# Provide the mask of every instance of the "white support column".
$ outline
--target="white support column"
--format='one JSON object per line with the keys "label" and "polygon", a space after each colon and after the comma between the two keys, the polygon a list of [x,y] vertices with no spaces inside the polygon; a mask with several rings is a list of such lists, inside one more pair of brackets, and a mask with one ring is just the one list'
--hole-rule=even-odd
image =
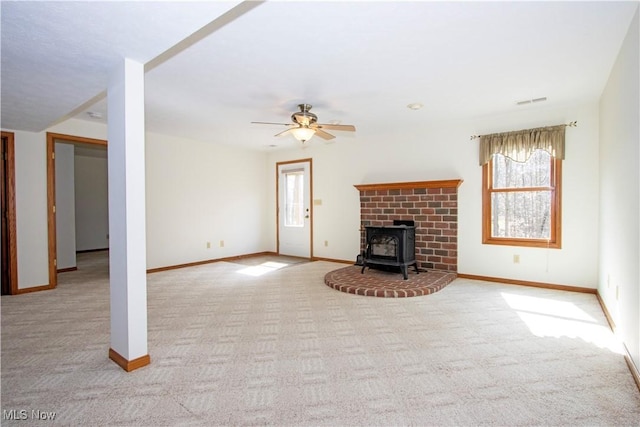
{"label": "white support column", "polygon": [[109,357],[127,372],[151,363],[147,347],[146,236],[145,211],[145,133],[144,110],[144,65],[125,58],[123,63],[110,75],[108,89],[108,150],[110,281],[111,338]]}

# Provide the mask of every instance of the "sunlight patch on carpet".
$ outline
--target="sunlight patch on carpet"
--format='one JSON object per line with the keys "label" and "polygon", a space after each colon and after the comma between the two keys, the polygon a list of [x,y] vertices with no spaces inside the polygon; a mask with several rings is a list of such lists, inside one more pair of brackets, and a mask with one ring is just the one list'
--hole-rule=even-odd
{"label": "sunlight patch on carpet", "polygon": [[237,271],[238,273],[255,277],[258,277],[263,275],[280,269],[285,267],[290,264],[269,261],[271,262],[265,262],[259,265],[248,267],[242,269]]}
{"label": "sunlight patch on carpet", "polygon": [[624,354],[620,343],[611,332],[608,326],[599,324],[594,318],[571,302],[501,292],[502,296],[509,306],[515,310],[520,318],[527,326],[533,335],[540,337],[568,338],[581,339],[602,348],[606,348],[615,353]]}

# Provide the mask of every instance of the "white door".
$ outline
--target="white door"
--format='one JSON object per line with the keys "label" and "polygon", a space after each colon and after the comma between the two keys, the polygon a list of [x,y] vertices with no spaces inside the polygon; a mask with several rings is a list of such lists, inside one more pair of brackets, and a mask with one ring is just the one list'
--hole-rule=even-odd
{"label": "white door", "polygon": [[310,182],[311,164],[309,160],[295,163],[278,163],[278,254],[308,258],[311,258],[311,187]]}

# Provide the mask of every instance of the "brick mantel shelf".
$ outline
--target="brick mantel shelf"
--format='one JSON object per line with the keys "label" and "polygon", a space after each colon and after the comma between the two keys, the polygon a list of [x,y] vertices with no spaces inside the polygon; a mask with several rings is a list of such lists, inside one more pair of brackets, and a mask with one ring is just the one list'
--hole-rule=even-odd
{"label": "brick mantel shelf", "polygon": [[[394,219],[413,220],[416,227],[416,260],[420,268],[443,270],[457,272],[457,240],[458,218],[457,190],[463,181],[462,179],[448,180],[371,184],[354,185],[360,194],[361,227],[372,226],[385,226],[392,225]],[[364,234],[361,239],[361,250],[365,248]]]}

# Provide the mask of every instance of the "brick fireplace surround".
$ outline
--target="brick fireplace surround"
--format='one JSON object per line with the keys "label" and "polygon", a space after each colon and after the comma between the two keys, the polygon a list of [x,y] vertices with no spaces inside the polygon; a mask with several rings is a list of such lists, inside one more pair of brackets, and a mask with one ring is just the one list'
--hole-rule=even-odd
{"label": "brick fireplace surround", "polygon": [[416,228],[416,259],[419,268],[457,272],[457,253],[458,207],[457,192],[462,180],[449,180],[393,183],[354,185],[360,191],[361,235],[361,251],[365,248],[364,226],[391,226],[394,219],[414,220]]}

